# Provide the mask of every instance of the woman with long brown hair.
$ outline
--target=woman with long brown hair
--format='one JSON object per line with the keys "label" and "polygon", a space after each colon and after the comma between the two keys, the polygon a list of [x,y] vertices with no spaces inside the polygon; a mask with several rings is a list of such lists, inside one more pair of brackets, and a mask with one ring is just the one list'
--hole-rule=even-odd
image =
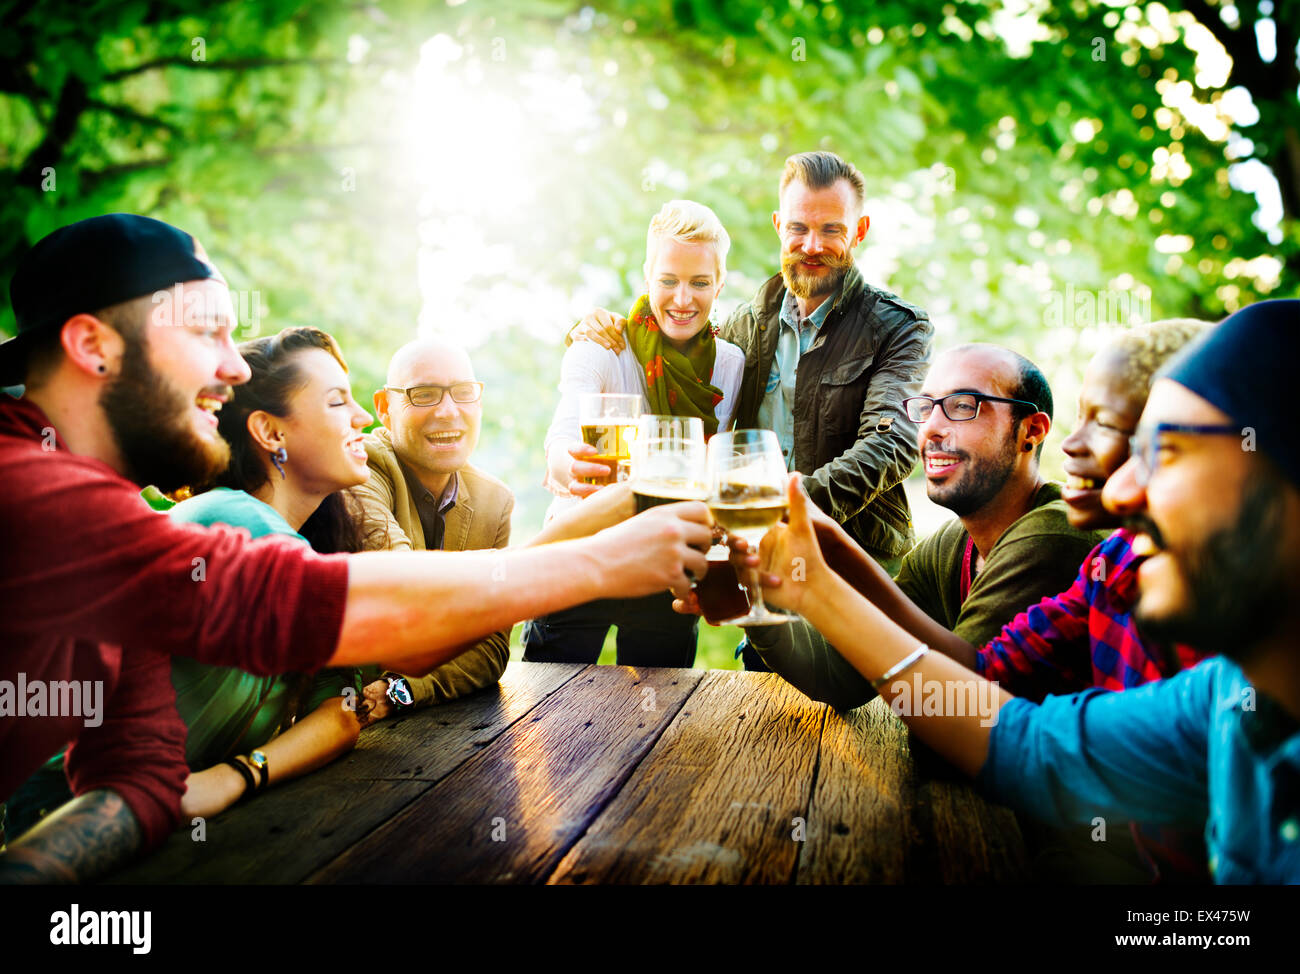
{"label": "woman with long brown hair", "polygon": [[[346,364],[334,339],[316,328],[298,327],[239,345],[253,375],[248,383],[237,387],[219,414],[219,430],[231,447],[231,461],[213,488],[175,506],[169,516],[205,525],[221,523],[249,530],[254,536],[285,535],[322,553],[353,552],[363,549],[358,509],[348,491],[369,477],[362,431],[372,417],[352,399]],[[192,770],[183,801],[184,816],[211,815],[257,790],[324,765],[355,745],[363,717],[356,677],[352,671],[331,670],[314,677],[301,674],[264,677],[176,658],[172,671],[179,712],[187,727],[187,760]]]}

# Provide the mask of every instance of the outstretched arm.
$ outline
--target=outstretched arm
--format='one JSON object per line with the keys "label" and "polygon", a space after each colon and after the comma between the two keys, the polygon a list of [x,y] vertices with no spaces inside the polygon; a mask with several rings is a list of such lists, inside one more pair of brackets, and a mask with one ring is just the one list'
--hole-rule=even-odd
{"label": "outstretched arm", "polygon": [[346,609],[337,647],[327,666],[350,666],[377,660],[399,672],[422,672],[437,666],[487,634],[520,621],[604,597],[630,598],[687,585],[686,570],[702,576],[712,535],[707,508],[699,501],[661,506],[587,538],[506,551],[430,552],[373,552],[350,556]]}
{"label": "outstretched arm", "polygon": [[100,789],[79,796],[52,813],[0,854],[0,884],[48,883],[81,883],[100,877],[129,862],[143,846],[143,830],[126,802],[113,790]]}
{"label": "outstretched arm", "polygon": [[944,627],[914,603],[873,557],[864,551],[839,523],[815,506],[808,512],[818,542],[828,566],[895,623],[914,637],[969,668],[974,667],[977,650],[972,644]]}
{"label": "outstretched arm", "polygon": [[[355,711],[345,708],[343,698],[335,696],[327,699],[309,714],[260,748],[267,758],[268,787],[315,770],[349,751],[355,746],[361,727]],[[195,816],[210,817],[219,814],[241,798],[247,789],[246,778],[228,764],[222,763],[192,774],[187,779],[186,792],[182,799],[182,821]]]}
{"label": "outstretched arm", "polygon": [[[828,565],[819,547],[809,514],[811,502],[800,486],[798,475],[792,475],[788,488],[789,522],[772,529],[761,544],[764,567],[780,581],[774,588],[765,584],[764,596],[775,604],[798,612],[817,628],[866,679],[875,681],[915,651],[920,641],[861,595]],[[1013,698],[997,688],[980,693],[986,681],[943,654],[930,653],[919,659],[877,690],[882,697],[927,743],[968,774],[977,775],[987,758],[991,727],[1001,706]],[[978,712],[978,708],[959,708],[964,712],[930,714],[909,696],[918,676],[924,685],[935,680],[941,687],[950,682],[974,692],[977,699],[991,701],[992,714]],[[908,695],[896,705],[895,698]]]}

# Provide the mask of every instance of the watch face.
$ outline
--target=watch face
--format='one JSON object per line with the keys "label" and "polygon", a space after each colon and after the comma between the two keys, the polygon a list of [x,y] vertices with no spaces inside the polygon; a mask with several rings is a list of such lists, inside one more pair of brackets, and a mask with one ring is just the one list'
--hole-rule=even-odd
{"label": "watch face", "polygon": [[405,678],[398,678],[390,680],[387,692],[388,699],[398,708],[410,706],[413,702],[413,695]]}

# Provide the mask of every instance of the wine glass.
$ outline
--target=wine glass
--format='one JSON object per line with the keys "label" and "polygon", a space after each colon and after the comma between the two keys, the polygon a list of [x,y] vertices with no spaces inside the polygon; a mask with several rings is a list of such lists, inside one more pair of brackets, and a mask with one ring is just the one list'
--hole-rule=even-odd
{"label": "wine glass", "polygon": [[699,418],[647,415],[640,417],[631,447],[631,484],[638,514],[656,505],[689,500],[706,501],[708,493],[706,448],[702,422]]}
{"label": "wine glass", "polygon": [[[733,432],[716,434],[708,444],[709,508],[715,522],[730,534],[744,539],[752,551],[757,551],[760,542],[769,529],[781,520],[787,510],[786,487],[789,472],[776,434],[769,430],[740,430]],[[751,607],[746,615],[725,622],[737,625],[768,625],[790,621],[796,617],[770,611],[764,604],[756,568],[746,583]]]}

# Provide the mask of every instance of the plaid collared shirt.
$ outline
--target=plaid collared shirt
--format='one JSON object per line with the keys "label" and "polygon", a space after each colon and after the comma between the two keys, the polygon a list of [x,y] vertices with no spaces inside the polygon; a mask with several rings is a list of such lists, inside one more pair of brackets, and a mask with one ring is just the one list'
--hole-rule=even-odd
{"label": "plaid collared shirt", "polygon": [[1171,651],[1144,641],[1137,632],[1131,615],[1138,598],[1137,571],[1140,560],[1132,551],[1133,532],[1121,528],[1092,550],[1071,587],[1056,597],[1048,597],[1018,615],[995,638],[977,652],[976,670],[987,679],[996,680],[1011,693],[1038,701],[1048,694],[1070,693],[1093,686],[1113,690],[1122,690],[1162,679],[1195,665],[1207,655],[1185,645],[1175,645]]}

